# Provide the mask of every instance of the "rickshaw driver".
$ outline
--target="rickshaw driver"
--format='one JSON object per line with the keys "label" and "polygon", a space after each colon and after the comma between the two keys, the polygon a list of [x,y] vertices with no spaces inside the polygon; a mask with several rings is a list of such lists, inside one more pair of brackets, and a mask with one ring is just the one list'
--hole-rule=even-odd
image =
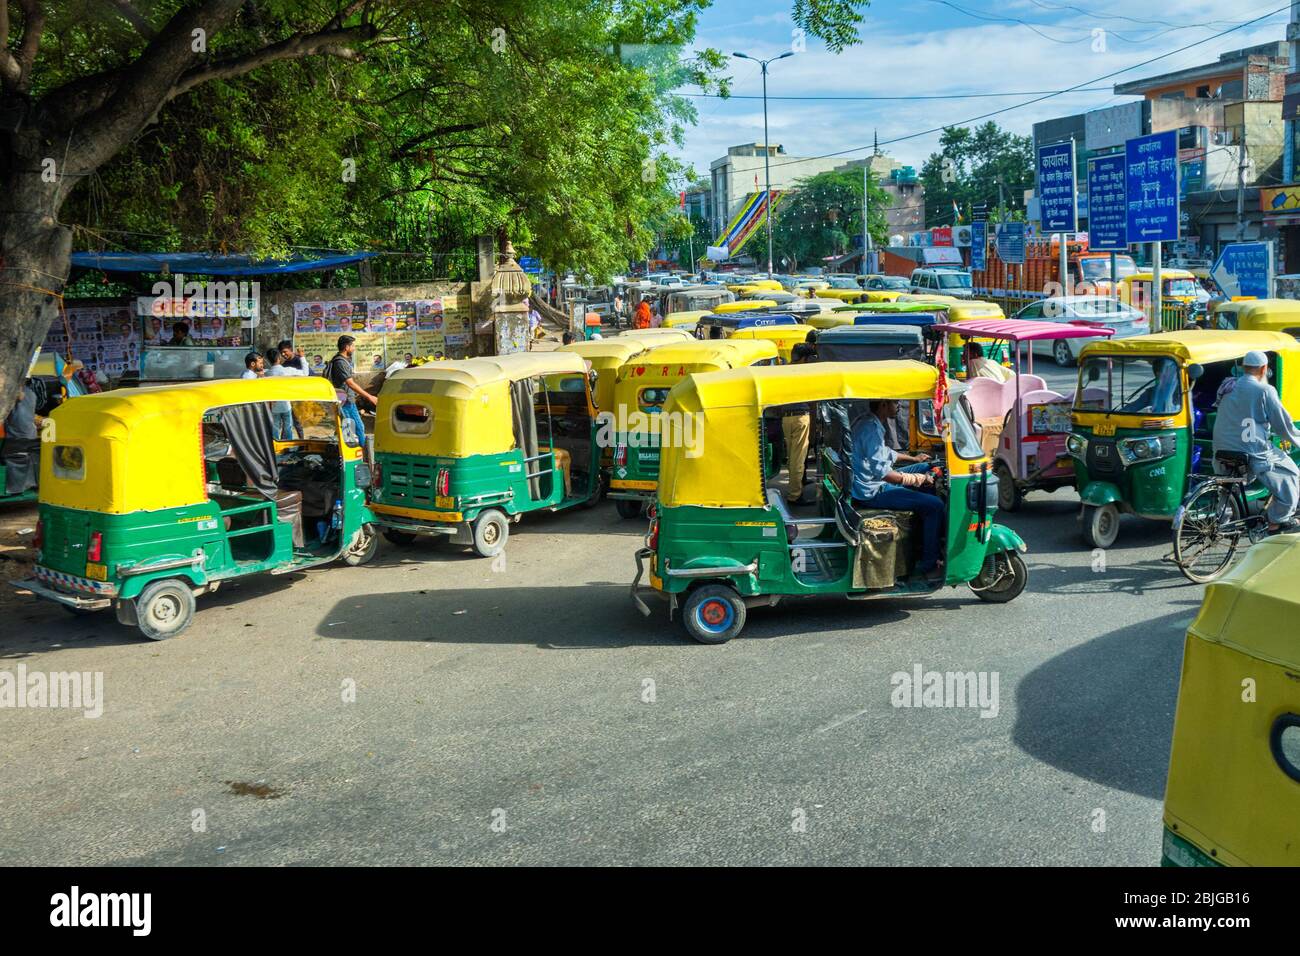
{"label": "rickshaw driver", "polygon": [[1275,387],[1267,383],[1267,357],[1262,351],[1252,350],[1242,360],[1243,373],[1232,388],[1221,398],[1213,436],[1213,450],[1216,457],[1222,451],[1245,454],[1250,474],[1272,494],[1267,510],[1269,533],[1292,531],[1300,527],[1294,516],[1300,501],[1300,469],[1288,455],[1273,446],[1270,440],[1271,431],[1300,448],[1300,435],[1281,401]]}
{"label": "rickshaw driver", "polygon": [[[851,493],[854,507],[914,512],[920,520],[922,527],[922,558],[916,570],[931,584],[943,580],[940,568],[940,533],[945,514],[945,504],[934,494],[922,489],[933,488],[933,478],[928,472],[932,466],[926,453],[906,454],[891,449],[885,441],[886,423],[897,417],[901,404],[896,400],[874,400],[869,403],[870,413],[862,417],[854,424],[852,436],[852,470]],[[895,466],[900,462],[906,463],[902,468]]]}

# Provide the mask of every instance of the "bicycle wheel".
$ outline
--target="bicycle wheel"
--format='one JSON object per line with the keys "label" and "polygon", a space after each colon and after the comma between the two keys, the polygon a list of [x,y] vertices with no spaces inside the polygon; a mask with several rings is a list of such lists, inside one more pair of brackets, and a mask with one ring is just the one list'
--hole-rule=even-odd
{"label": "bicycle wheel", "polygon": [[1207,583],[1221,576],[1232,562],[1245,530],[1238,500],[1230,484],[1211,480],[1203,483],[1185,499],[1175,516],[1173,524],[1173,557],[1183,575],[1193,583]]}

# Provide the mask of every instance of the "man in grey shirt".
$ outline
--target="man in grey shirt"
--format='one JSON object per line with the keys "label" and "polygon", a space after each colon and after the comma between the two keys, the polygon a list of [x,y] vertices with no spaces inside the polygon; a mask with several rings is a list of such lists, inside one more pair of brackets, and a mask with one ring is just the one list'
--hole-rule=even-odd
{"label": "man in grey shirt", "polygon": [[1267,382],[1267,357],[1263,352],[1252,350],[1242,360],[1243,373],[1232,388],[1220,398],[1213,436],[1213,450],[1245,453],[1250,474],[1273,495],[1266,511],[1270,532],[1294,530],[1296,526],[1293,516],[1300,502],[1300,469],[1289,456],[1273,445],[1270,436],[1276,436],[1300,448],[1300,435],[1274,387]]}
{"label": "man in grey shirt", "polygon": [[3,494],[14,495],[37,487],[39,470],[39,424],[37,410],[41,397],[37,383],[28,379],[14,407],[4,421],[3,460],[6,470]]}

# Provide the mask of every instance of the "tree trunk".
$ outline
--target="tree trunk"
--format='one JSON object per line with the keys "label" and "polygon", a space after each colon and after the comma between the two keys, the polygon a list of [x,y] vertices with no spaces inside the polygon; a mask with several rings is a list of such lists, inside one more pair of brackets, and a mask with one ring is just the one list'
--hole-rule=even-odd
{"label": "tree trunk", "polygon": [[[0,195],[5,196],[0,208],[0,419],[7,415],[14,404],[35,349],[44,341],[47,329],[59,317],[61,297],[69,272],[73,231],[58,221],[58,211],[69,187],[59,168],[50,169],[46,158],[59,159],[60,154],[42,144],[39,135],[19,133],[8,137],[13,149],[0,176]],[[53,182],[44,181],[43,174],[54,178]]]}

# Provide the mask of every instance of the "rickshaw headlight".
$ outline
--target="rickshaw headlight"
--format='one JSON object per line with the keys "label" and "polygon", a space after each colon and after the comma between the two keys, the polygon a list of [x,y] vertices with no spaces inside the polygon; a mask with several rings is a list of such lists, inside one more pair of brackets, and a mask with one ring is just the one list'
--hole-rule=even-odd
{"label": "rickshaw headlight", "polygon": [[1174,450],[1172,436],[1154,436],[1150,437],[1129,438],[1122,440],[1119,444],[1120,453],[1126,464],[1157,460],[1172,454]]}
{"label": "rickshaw headlight", "polygon": [[1069,436],[1066,443],[1068,453],[1075,457],[1083,458],[1086,454],[1088,444],[1087,439],[1080,435],[1072,433]]}

